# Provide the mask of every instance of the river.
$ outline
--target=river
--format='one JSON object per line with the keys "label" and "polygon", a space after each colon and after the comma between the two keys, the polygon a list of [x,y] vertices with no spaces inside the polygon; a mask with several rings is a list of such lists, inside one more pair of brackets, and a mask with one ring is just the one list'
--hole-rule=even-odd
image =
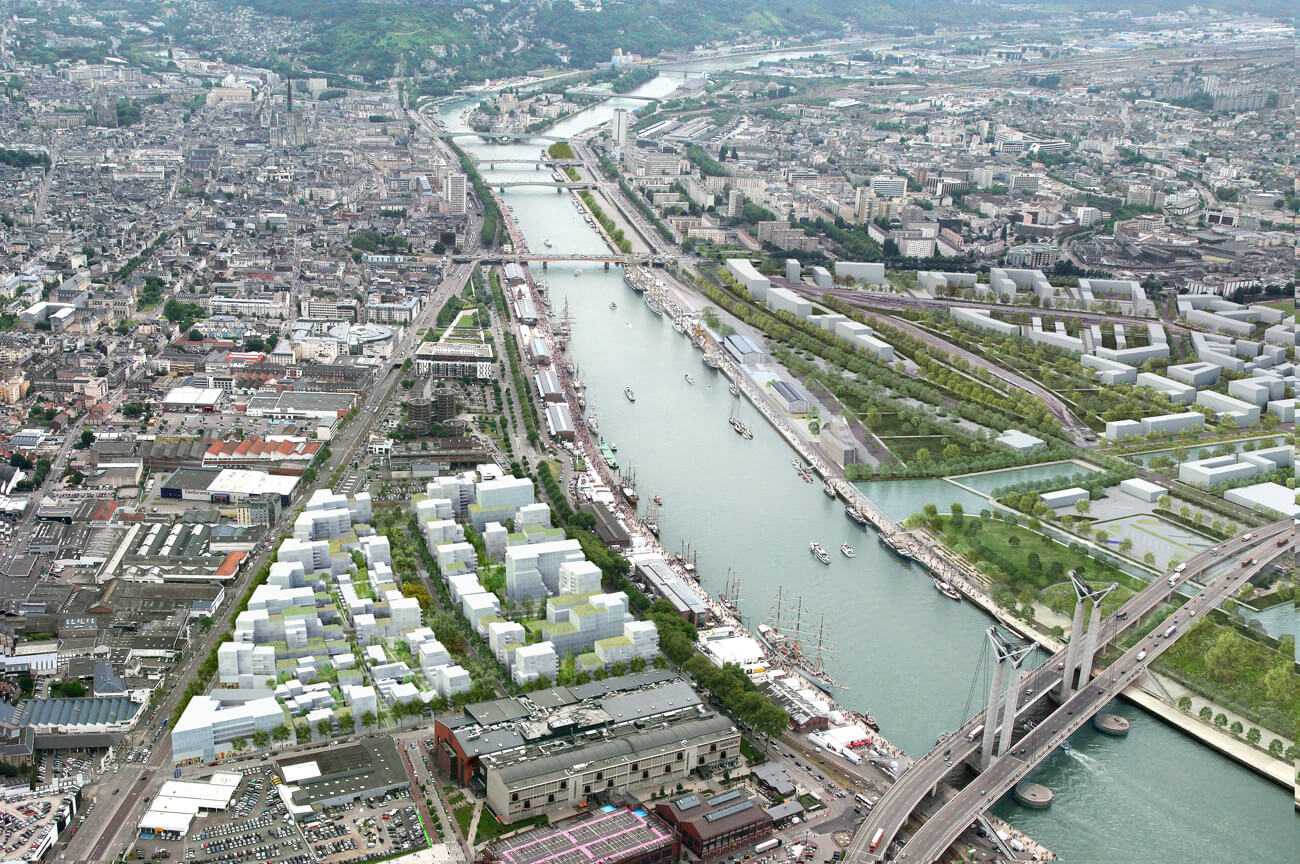
{"label": "river", "polygon": [[[755,438],[742,442],[725,422],[734,406],[724,378],[704,367],[699,355],[665,318],[655,317],[623,282],[619,270],[556,264],[534,274],[550,284],[556,310],[567,301],[575,325],[571,350],[604,435],[617,444],[620,464],[635,467],[643,502],[659,493],[664,545],[672,551],[689,542],[708,590],[720,593],[732,569],[742,580],[740,608],[751,626],[765,620],[779,585],[825,619],[839,652],[827,665],[850,689],[841,699],[845,706],[873,713],[891,741],[918,756],[970,714],[987,691],[986,673],[978,666],[988,618],[973,606],[944,599],[920,572],[885,553],[873,536],[845,519],[841,504],[826,499],[819,484],[804,483],[793,472],[790,449],[748,403],[739,407]],[[1110,709],[1133,720],[1132,733],[1125,739],[1106,738],[1086,729],[1075,736],[1073,750],[1052,755],[1030,778],[1050,786],[1057,795],[1052,809],[1031,812],[1005,799],[994,811],[1055,850],[1067,862],[1177,864],[1223,856],[1264,864],[1292,862],[1300,843],[1300,823],[1284,791],[1122,702]],[[508,189],[504,197],[531,249],[583,253],[607,251],[564,193],[527,187]],[[862,485],[893,517],[960,499],[969,510],[981,499],[942,480]],[[559,123],[549,134],[567,136],[610,119],[614,107],[645,104],[614,98]],[[489,158],[533,157],[547,142],[500,145],[460,138],[461,146]],[[438,116],[450,131],[465,131],[459,116],[469,102],[442,105]],[[630,95],[662,98],[676,85],[661,75]],[[832,566],[818,565],[806,552],[811,539],[832,552]],[[487,171],[489,182],[533,174],[528,167]],[[844,541],[856,547],[856,559],[844,559],[837,550]],[[634,404],[623,396],[629,385],[638,397]]]}

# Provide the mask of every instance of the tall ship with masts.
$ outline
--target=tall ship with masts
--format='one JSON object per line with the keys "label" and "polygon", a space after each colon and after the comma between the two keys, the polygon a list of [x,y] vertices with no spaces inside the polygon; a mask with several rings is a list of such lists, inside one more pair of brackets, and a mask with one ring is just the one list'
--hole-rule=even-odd
{"label": "tall ship with masts", "polygon": [[741,577],[728,568],[727,581],[723,591],[718,597],[722,605],[738,617],[742,617],[738,606],[741,595]]}
{"label": "tall ship with masts", "polygon": [[757,627],[757,635],[775,656],[776,662],[788,665],[820,689],[833,696],[836,690],[847,690],[845,686],[832,677],[825,667],[825,662],[835,654],[828,638],[824,613],[815,613],[806,608],[801,596],[786,597],[783,588],[779,587],[773,602],[768,620]]}

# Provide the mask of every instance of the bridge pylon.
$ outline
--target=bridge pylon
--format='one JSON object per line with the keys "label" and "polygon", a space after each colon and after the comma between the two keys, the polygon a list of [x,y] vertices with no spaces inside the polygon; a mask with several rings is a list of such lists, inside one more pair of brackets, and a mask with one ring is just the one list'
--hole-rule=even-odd
{"label": "bridge pylon", "polygon": [[[1070,571],[1070,580],[1076,594],[1076,604],[1073,616],[1069,642],[1067,646],[1059,698],[1063,703],[1075,691],[1074,676],[1076,668],[1081,670],[1079,685],[1080,690],[1086,684],[1091,670],[1099,631],[1101,602],[1118,587],[1116,583],[1100,590],[1094,589],[1075,572]],[[1083,629],[1084,603],[1090,601],[1092,605],[1087,630]]]}
{"label": "bridge pylon", "polygon": [[[1000,752],[1005,752],[1010,745],[1011,731],[1015,723],[1018,691],[1021,666],[1037,647],[1037,643],[1013,641],[1002,635],[994,625],[987,629],[987,637],[993,649],[994,671],[987,704],[979,758],[979,766],[981,771],[992,759],[995,733],[1004,704],[1006,711],[1000,745]],[[1003,688],[1008,665],[1011,667],[1010,686]]]}

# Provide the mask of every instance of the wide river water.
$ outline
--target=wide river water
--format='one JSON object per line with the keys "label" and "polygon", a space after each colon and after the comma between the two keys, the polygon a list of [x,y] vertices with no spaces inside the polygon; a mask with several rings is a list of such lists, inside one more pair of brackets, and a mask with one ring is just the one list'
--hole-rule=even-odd
{"label": "wide river water", "polygon": [[[740,409],[755,438],[742,442],[726,423],[733,404],[724,379],[704,366],[697,351],[624,285],[620,270],[556,263],[534,274],[550,284],[556,310],[567,300],[574,323],[572,350],[604,436],[617,444],[620,465],[634,467],[643,501],[662,495],[662,541],[672,551],[685,542],[696,553],[704,587],[720,594],[732,570],[743,580],[740,607],[751,627],[765,620],[779,585],[824,619],[838,650],[827,666],[849,689],[839,700],[848,707],[872,712],[891,741],[918,757],[969,714],[987,691],[986,674],[978,665],[988,618],[975,607],[942,598],[921,571],[886,554],[873,536],[845,519],[842,506],[796,476],[788,446],[748,403]],[[1084,864],[1187,864],[1228,858],[1254,864],[1292,864],[1300,847],[1300,821],[1284,791],[1121,701],[1109,709],[1133,722],[1128,738],[1106,738],[1086,727],[1074,737],[1072,750],[1054,754],[1030,776],[1056,792],[1052,809],[1034,812],[1005,799],[993,811],[1052,848],[1066,861]],[[531,249],[599,254],[608,251],[565,194],[525,187],[508,189],[505,198]],[[954,499],[978,510],[978,498],[941,480],[863,485],[890,514],[900,518],[930,502],[944,509]],[[549,134],[565,137],[609,120],[614,107],[637,107],[645,102],[614,98],[559,123]],[[496,145],[462,137],[461,146],[486,158],[533,157],[547,142]],[[438,116],[450,131],[466,131],[460,116],[470,102],[442,105]],[[661,75],[631,95],[661,97],[677,85]],[[824,567],[808,557],[808,542],[815,539],[833,554],[832,566]],[[489,182],[536,175],[529,167],[485,171]],[[837,552],[843,541],[855,547],[858,557],[848,561]],[[635,404],[623,397],[627,385],[637,393]]]}

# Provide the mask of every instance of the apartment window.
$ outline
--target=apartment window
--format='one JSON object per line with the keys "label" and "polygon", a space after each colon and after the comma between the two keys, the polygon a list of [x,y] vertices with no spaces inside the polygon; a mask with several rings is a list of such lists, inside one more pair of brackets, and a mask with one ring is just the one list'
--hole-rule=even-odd
{"label": "apartment window", "polygon": [[512,793],[511,800],[514,801],[518,801],[520,797],[519,793],[515,792],[516,793]]}
{"label": "apartment window", "polygon": [[567,780],[561,780],[560,783],[559,788],[562,789],[567,789]]}
{"label": "apartment window", "polygon": [[548,803],[554,803],[555,801],[555,795],[554,793],[550,793],[549,795],[548,793]]}
{"label": "apartment window", "polygon": [[611,778],[611,780],[607,781],[607,788],[611,788],[614,786],[614,782]]}
{"label": "apartment window", "polygon": [[596,780],[600,780],[603,779],[603,771],[598,771],[596,775]]}
{"label": "apartment window", "polygon": [[716,752],[717,750],[717,744],[715,743],[710,745],[710,752]]}
{"label": "apartment window", "polygon": [[590,793],[591,789],[591,788],[590,784],[586,784],[583,789],[584,793],[585,794],[586,794]]}
{"label": "apartment window", "polygon": [[684,760],[684,753],[679,751],[676,755],[676,761],[680,762]]}
{"label": "apartment window", "polygon": [[641,775],[642,779],[648,779],[649,777],[649,770],[642,770]]}

